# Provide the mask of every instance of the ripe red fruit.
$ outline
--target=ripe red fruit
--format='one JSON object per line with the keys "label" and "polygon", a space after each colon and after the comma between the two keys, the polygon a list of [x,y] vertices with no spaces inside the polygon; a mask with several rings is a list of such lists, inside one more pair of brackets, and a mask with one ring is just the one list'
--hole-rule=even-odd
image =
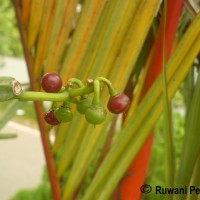
{"label": "ripe red fruit", "polygon": [[128,108],[130,104],[130,100],[128,96],[124,94],[118,94],[114,96],[111,96],[107,104],[107,109],[108,107],[109,111],[115,114],[123,113],[123,112],[127,111]]}
{"label": "ripe red fruit", "polygon": [[62,86],[62,81],[60,77],[57,73],[53,72],[48,72],[50,73],[46,73],[45,76],[44,74],[41,80],[41,85],[44,91],[48,92],[49,93],[55,93],[59,92]]}
{"label": "ripe red fruit", "polygon": [[48,110],[50,111],[46,112],[44,118],[47,123],[51,125],[57,125],[61,123],[56,119],[54,115],[54,111],[52,110]]}

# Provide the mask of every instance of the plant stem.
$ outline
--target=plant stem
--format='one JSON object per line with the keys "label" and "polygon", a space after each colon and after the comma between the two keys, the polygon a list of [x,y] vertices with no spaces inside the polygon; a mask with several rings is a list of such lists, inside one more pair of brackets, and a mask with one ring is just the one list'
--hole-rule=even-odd
{"label": "plant stem", "polygon": [[96,105],[95,106],[97,105],[98,106],[100,102],[100,82],[97,80],[95,80],[94,83],[94,95],[92,103],[92,105]]}
{"label": "plant stem", "polygon": [[81,80],[80,80],[76,78],[72,78],[67,81],[70,82],[77,85],[77,86],[81,88],[81,87],[85,87],[84,86]]}
{"label": "plant stem", "polygon": [[111,96],[115,96],[117,93],[113,87],[111,82],[107,79],[103,77],[99,77],[95,79],[99,81],[100,81],[106,84],[108,88],[109,92],[109,93]]}
{"label": "plant stem", "polygon": [[94,89],[93,85],[89,85],[89,84],[81,88],[75,89],[70,89],[68,90],[69,94],[70,97],[83,96],[81,95],[89,94],[94,91]]}
{"label": "plant stem", "polygon": [[24,92],[20,95],[19,96],[15,96],[15,98],[21,101],[49,101],[58,102],[65,101],[69,99],[69,94],[68,92],[58,93],[50,93],[38,92],[30,91],[26,91]]}
{"label": "plant stem", "polygon": [[91,85],[87,85],[77,89],[70,89],[61,93],[48,93],[44,92],[26,91],[22,93],[23,94],[17,96],[17,94],[14,98],[19,100],[22,101],[48,101],[57,102],[61,102],[65,101],[70,100],[71,97],[81,96],[85,94],[89,94],[89,93],[93,92],[93,86]]}

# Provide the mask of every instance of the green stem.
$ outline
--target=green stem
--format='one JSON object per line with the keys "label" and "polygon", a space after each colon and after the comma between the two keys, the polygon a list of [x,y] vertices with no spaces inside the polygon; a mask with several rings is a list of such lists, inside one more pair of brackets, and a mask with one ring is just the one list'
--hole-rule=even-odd
{"label": "green stem", "polygon": [[94,95],[92,103],[92,105],[97,105],[97,107],[100,103],[100,82],[97,80],[95,80],[94,83]]}
{"label": "green stem", "polygon": [[53,102],[65,101],[69,99],[69,94],[68,92],[58,93],[52,93],[38,92],[30,91],[26,91],[24,92],[20,95],[19,96],[15,96],[15,98],[21,101],[55,101]]}
{"label": "green stem", "polygon": [[40,92],[26,91],[21,94],[22,95],[15,96],[15,98],[21,101],[48,101],[57,102],[61,102],[65,101],[70,100],[71,97],[81,96],[82,95],[91,93],[93,91],[93,87],[88,85],[85,86],[81,88],[75,89],[70,89],[67,91],[60,93],[50,93]]}
{"label": "green stem", "polygon": [[74,89],[70,89],[68,90],[70,98],[71,97],[82,96],[83,95],[92,93],[94,90],[93,85],[87,85],[81,88]]}
{"label": "green stem", "polygon": [[84,85],[81,80],[80,80],[76,78],[72,78],[67,81],[70,82],[77,85],[77,86],[81,88],[85,86]]}
{"label": "green stem", "polygon": [[109,92],[109,94],[112,96],[116,96],[114,95],[118,94],[113,87],[111,82],[107,79],[103,77],[99,77],[95,79],[106,84],[108,88]]}

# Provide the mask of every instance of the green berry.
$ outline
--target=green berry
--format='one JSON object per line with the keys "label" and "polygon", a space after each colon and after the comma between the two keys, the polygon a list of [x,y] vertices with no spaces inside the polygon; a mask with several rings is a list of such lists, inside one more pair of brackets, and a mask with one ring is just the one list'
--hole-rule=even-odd
{"label": "green berry", "polygon": [[85,113],[85,117],[88,122],[95,125],[100,124],[106,119],[106,111],[100,106],[95,106],[93,105],[89,107]]}
{"label": "green berry", "polygon": [[90,106],[91,106],[92,100],[91,98],[83,98],[79,100],[77,104],[77,109],[79,113],[84,114],[85,114],[85,113]]}
{"label": "green berry", "polygon": [[58,121],[63,122],[68,122],[72,120],[73,116],[73,115],[70,108],[68,107],[60,106],[62,107],[57,108],[54,112],[55,117]]}

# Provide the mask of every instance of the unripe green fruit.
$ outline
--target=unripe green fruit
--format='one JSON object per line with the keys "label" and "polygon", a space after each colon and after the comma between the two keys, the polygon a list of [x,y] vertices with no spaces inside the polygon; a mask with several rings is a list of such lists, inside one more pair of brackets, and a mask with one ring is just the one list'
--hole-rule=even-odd
{"label": "unripe green fruit", "polygon": [[90,106],[91,106],[92,99],[90,98],[83,98],[85,99],[80,99],[77,104],[77,109],[79,113],[84,114],[85,114],[85,113]]}
{"label": "unripe green fruit", "polygon": [[62,107],[57,108],[54,112],[54,115],[57,120],[61,122],[68,122],[72,120],[73,116],[73,115],[70,108],[61,106]]}
{"label": "unripe green fruit", "polygon": [[85,113],[85,117],[88,122],[95,125],[100,124],[106,119],[106,112],[102,107],[98,106],[93,106],[93,105],[89,107]]}

